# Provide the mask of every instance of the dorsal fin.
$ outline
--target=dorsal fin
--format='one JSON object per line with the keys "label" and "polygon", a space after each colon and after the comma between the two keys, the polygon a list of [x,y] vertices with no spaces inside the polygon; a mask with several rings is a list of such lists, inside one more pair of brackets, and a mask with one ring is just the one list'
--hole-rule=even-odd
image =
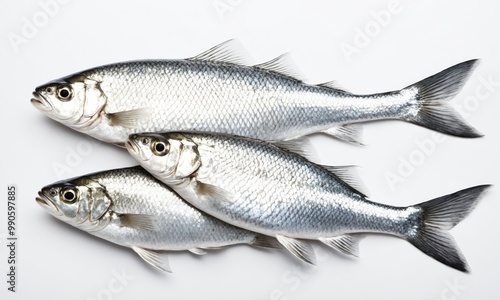
{"label": "dorsal fin", "polygon": [[326,82],[322,83],[316,85],[322,87],[323,87],[336,90],[337,91],[345,93],[350,93],[348,90],[343,87],[336,81],[328,81],[330,82]]}
{"label": "dorsal fin", "polygon": [[289,140],[282,141],[278,141],[270,142],[274,145],[284,150],[295,153],[303,157],[312,162],[319,161],[317,153],[314,147],[311,143],[309,138],[307,136],[303,136],[298,138]]}
{"label": "dorsal fin", "polygon": [[295,79],[304,82],[305,78],[302,73],[295,65],[289,53],[285,53],[271,60],[254,66],[255,67],[275,72]]}
{"label": "dorsal fin", "polygon": [[243,46],[238,40],[234,39],[229,40],[224,42],[205,51],[200,54],[187,59],[192,60],[203,60],[208,61],[223,62],[235,64],[248,66],[252,65],[250,56]]}
{"label": "dorsal fin", "polygon": [[337,166],[321,165],[326,169],[332,173],[351,187],[359,193],[364,197],[367,197],[368,193],[367,189],[358,174],[356,169],[358,166],[351,165],[341,166]]}

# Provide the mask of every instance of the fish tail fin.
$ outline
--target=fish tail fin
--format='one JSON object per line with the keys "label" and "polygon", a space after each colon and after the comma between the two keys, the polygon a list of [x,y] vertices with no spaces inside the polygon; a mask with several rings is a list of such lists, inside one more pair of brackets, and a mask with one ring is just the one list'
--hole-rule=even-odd
{"label": "fish tail fin", "polygon": [[478,64],[480,60],[475,59],[460,63],[418,82],[403,89],[402,92],[406,90],[416,90],[416,98],[418,110],[416,114],[404,118],[406,121],[447,134],[455,136],[472,138],[484,136],[467,123],[449,103],[448,101],[458,94],[474,69]]}
{"label": "fish tail fin", "polygon": [[409,242],[426,254],[444,264],[463,272],[470,272],[465,258],[460,251],[453,238],[448,231],[469,215],[476,205],[481,195],[487,190],[490,185],[481,185],[462,190],[413,206],[422,210],[422,217],[419,228],[411,234],[405,237]]}

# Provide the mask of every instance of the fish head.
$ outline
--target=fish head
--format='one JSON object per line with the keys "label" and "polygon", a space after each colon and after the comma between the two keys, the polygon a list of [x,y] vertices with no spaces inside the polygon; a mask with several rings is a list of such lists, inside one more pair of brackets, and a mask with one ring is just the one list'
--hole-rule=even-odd
{"label": "fish head", "polygon": [[38,109],[52,119],[65,125],[81,131],[86,129],[90,129],[98,125],[101,118],[101,112],[106,103],[106,97],[100,88],[99,82],[80,75],[73,75],[68,77],[50,82],[36,88],[31,99],[31,103]]}
{"label": "fish head", "polygon": [[110,210],[112,203],[111,199],[103,186],[95,182],[82,178],[75,181],[70,180],[58,182],[47,186],[41,189],[36,198],[36,202],[44,208],[55,217],[74,226],[80,227],[89,225],[94,226],[98,224],[106,213]]}
{"label": "fish head", "polygon": [[77,186],[67,183],[57,183],[45,187],[38,193],[39,197],[36,197],[36,202],[44,208],[48,210],[51,214],[57,218],[64,220],[75,218],[80,208],[80,191]]}
{"label": "fish head", "polygon": [[130,135],[126,147],[130,154],[149,172],[157,178],[165,182],[172,182],[181,181],[192,176],[197,171],[201,164],[200,157],[198,150],[198,145],[181,133],[141,133]]}

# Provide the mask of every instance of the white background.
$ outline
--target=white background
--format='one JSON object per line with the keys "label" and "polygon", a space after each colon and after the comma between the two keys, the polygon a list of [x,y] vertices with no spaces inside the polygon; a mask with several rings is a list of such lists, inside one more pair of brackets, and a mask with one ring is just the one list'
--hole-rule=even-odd
{"label": "white background", "polygon": [[[36,86],[80,70],[113,62],[136,59],[190,57],[230,38],[239,38],[258,63],[273,58],[284,52],[291,52],[296,63],[311,83],[337,80],[354,93],[373,93],[399,89],[455,64],[473,58],[483,58],[481,63],[453,104],[461,106],[467,120],[486,135],[481,139],[466,139],[440,136],[427,129],[398,121],[373,122],[365,126],[365,147],[352,146],[324,136],[313,137],[323,163],[362,165],[361,174],[374,200],[394,205],[410,205],[477,184],[498,184],[500,122],[498,117],[500,88],[499,53],[500,5],[495,1],[400,1],[383,24],[374,17],[389,6],[392,1],[283,1],[206,0],[200,1],[74,1],[57,5],[57,10],[44,20],[44,10],[37,1],[2,1],[0,9],[0,35],[1,114],[1,157],[0,252],[0,299],[192,299],[197,298],[220,299],[425,299],[499,299],[500,239],[498,232],[499,190],[494,186],[485,196],[472,214],[452,231],[472,270],[471,274],[464,274],[438,263],[402,240],[382,235],[367,237],[361,244],[361,258],[348,259],[318,245],[318,267],[306,267],[286,253],[257,250],[247,246],[238,246],[199,257],[189,253],[176,253],[169,257],[174,274],[165,274],[152,269],[130,250],[98,239],[55,220],[36,204],[35,197],[40,187],[58,180],[91,172],[136,164],[124,150],[97,142],[48,119],[30,104],[31,93]],[[6,283],[6,185],[18,184],[18,284],[16,293],[7,292]],[[32,22],[37,17],[36,33],[21,32],[26,21]],[[124,272],[133,278],[121,283],[116,280],[115,272]],[[346,55],[341,49],[348,44],[357,48],[357,53]],[[355,37],[367,29],[371,37],[355,42]],[[386,176],[399,176],[399,181],[390,183]],[[18,45],[11,41],[16,36],[25,39]],[[416,145],[424,143],[428,148],[426,154]],[[484,86],[486,80],[497,82],[497,86]]]}

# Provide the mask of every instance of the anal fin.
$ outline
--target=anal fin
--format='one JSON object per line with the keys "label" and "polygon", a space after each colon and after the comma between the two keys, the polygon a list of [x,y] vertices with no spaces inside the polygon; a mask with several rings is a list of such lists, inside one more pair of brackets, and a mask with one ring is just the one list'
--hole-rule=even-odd
{"label": "anal fin", "polygon": [[195,247],[195,248],[188,249],[188,251],[197,255],[204,255],[208,253],[205,250],[198,248]]}
{"label": "anal fin", "polygon": [[292,238],[281,235],[277,235],[276,237],[279,242],[289,251],[295,256],[301,260],[309,264],[316,265],[316,258],[314,250],[311,245],[307,242]]}
{"label": "anal fin", "polygon": [[155,251],[135,246],[131,248],[144,260],[151,265],[163,271],[171,273],[172,271],[169,265],[168,256],[165,254],[161,254]]}
{"label": "anal fin", "polygon": [[255,238],[250,244],[257,247],[266,248],[277,249],[282,248],[280,243],[274,237],[258,234]]}
{"label": "anal fin", "polygon": [[344,254],[356,257],[360,256],[359,255],[359,242],[366,236],[359,234],[354,235],[348,234],[343,235],[329,238],[323,237],[318,238],[319,241],[332,248]]}
{"label": "anal fin", "polygon": [[362,137],[363,133],[363,129],[362,125],[358,124],[345,124],[330,128],[322,132],[343,141],[353,144],[360,145],[365,145]]}

